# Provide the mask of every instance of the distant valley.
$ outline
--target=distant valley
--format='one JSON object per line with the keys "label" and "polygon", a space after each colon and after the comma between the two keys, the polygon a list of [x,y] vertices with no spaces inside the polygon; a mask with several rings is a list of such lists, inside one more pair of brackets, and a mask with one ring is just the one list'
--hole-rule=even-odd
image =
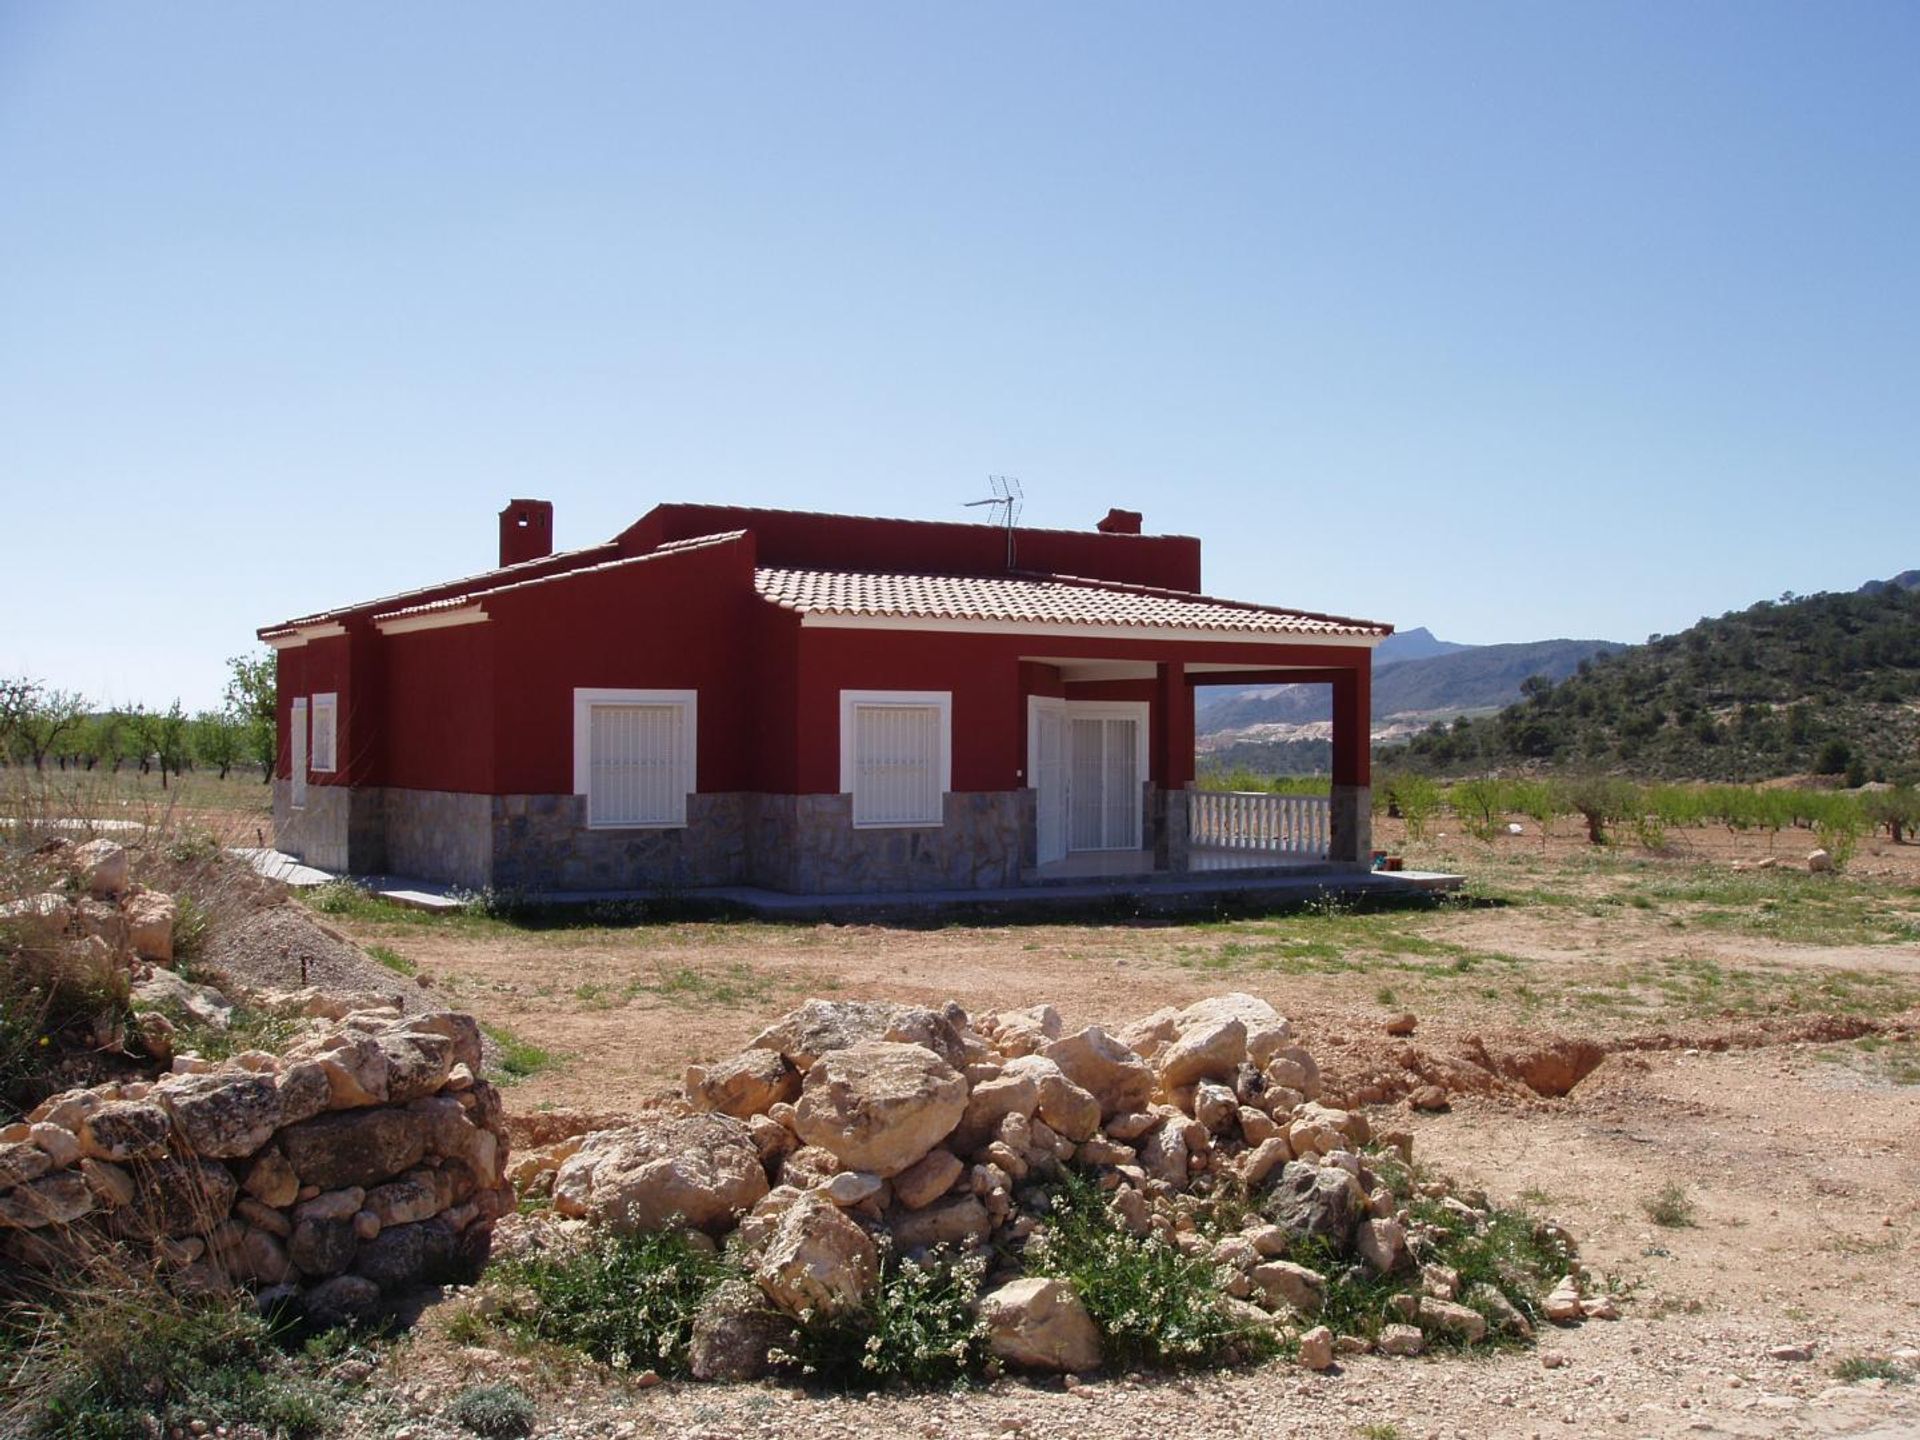
{"label": "distant valley", "polygon": [[[1438,638],[1424,627],[1395,633],[1376,650],[1373,677],[1373,730],[1376,740],[1400,740],[1442,719],[1490,713],[1521,698],[1523,682],[1536,675],[1557,681],[1574,674],[1582,661],[1625,648],[1616,642],[1591,640],[1560,640],[1475,646]],[[1329,742],[1331,717],[1329,689],[1321,684],[1202,688],[1195,711],[1199,748],[1217,763],[1258,769],[1308,769]]]}

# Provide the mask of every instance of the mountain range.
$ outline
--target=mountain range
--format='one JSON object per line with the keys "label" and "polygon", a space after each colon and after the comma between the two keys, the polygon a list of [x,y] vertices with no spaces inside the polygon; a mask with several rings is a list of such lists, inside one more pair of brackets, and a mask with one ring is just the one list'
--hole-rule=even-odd
{"label": "mountain range", "polygon": [[1784,597],[1701,621],[1683,631],[1593,657],[1557,683],[1530,683],[1522,698],[1488,717],[1459,719],[1418,734],[1392,756],[1392,764],[1451,774],[1546,768],[1607,771],[1649,777],[1750,781],[1811,772],[1846,776],[1850,782],[1920,780],[1920,570],[1844,592]]}
{"label": "mountain range", "polygon": [[[1520,697],[1522,684],[1535,675],[1557,680],[1572,674],[1582,661],[1623,647],[1608,641],[1552,640],[1512,644],[1474,645],[1442,640],[1423,627],[1395,633],[1375,650],[1371,709],[1377,739],[1406,734],[1442,719],[1492,711]],[[1331,716],[1329,691],[1322,685],[1273,685],[1202,688],[1196,707],[1196,728],[1203,750],[1326,738]]]}

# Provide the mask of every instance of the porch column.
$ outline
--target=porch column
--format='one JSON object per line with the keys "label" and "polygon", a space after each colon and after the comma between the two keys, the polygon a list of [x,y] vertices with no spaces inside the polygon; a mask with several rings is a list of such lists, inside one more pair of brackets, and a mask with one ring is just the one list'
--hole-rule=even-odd
{"label": "porch column", "polygon": [[1194,690],[1187,680],[1184,662],[1163,662],[1156,665],[1154,698],[1150,713],[1150,752],[1155,783],[1149,792],[1152,846],[1156,869],[1181,873],[1189,869],[1188,793],[1194,777],[1195,757]]}
{"label": "porch column", "polygon": [[1341,672],[1332,682],[1332,769],[1329,859],[1336,862],[1363,864],[1371,862],[1370,726],[1371,652],[1366,652],[1355,666]]}

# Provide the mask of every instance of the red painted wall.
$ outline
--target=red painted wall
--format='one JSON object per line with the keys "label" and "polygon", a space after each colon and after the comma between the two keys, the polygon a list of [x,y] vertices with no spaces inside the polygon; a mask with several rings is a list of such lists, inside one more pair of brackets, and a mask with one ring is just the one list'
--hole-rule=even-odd
{"label": "red painted wall", "polygon": [[753,548],[751,539],[502,594],[487,601],[498,682],[493,688],[496,794],[573,792],[573,691],[576,687],[698,690],[697,784],[704,792],[748,789],[754,774],[756,722],[750,708],[757,662],[753,607],[764,607],[752,588]]}
{"label": "red painted wall", "polygon": [[[670,541],[741,529],[753,531],[762,566],[981,575],[1006,574],[1006,540],[1003,528],[987,525],[840,516],[710,505],[666,504],[655,508],[616,539],[624,553],[639,553]],[[1027,529],[1017,531],[1016,568],[1190,591],[1201,589],[1200,542],[1191,536],[1104,535],[1089,528],[1085,532]]]}
{"label": "red painted wall", "polygon": [[386,710],[379,727],[386,736],[382,784],[427,790],[493,793],[495,743],[493,694],[496,680],[493,625],[488,623],[383,636],[379,641],[384,665]]}
{"label": "red painted wall", "polygon": [[352,748],[356,727],[352,723],[356,696],[349,636],[328,636],[277,653],[277,703],[279,739],[276,772],[282,779],[291,776],[291,717],[293,700],[331,692],[337,695],[336,747],[339,766],[333,774],[312,773],[311,784],[365,783],[353,779],[355,754]]}

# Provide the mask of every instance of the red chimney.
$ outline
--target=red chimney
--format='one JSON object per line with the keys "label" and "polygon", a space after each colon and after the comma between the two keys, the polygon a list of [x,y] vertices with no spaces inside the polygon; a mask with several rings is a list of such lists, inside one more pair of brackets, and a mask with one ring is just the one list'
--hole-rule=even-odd
{"label": "red chimney", "polygon": [[1100,533],[1138,535],[1142,530],[1143,517],[1142,513],[1112,508],[1106,517],[1098,522],[1096,528]]}
{"label": "red chimney", "polygon": [[503,567],[546,557],[553,552],[553,505],[550,501],[531,499],[513,499],[499,514],[499,565]]}

